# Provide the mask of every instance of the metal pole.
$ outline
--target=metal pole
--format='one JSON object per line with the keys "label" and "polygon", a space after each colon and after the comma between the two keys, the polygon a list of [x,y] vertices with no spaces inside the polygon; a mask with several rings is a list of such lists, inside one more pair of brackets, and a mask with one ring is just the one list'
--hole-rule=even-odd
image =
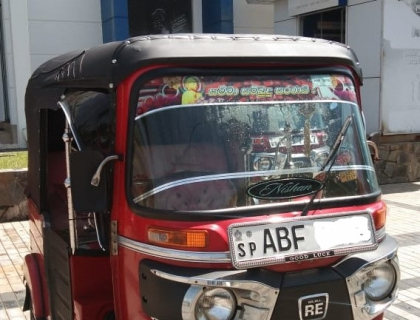
{"label": "metal pole", "polygon": [[74,254],[77,247],[77,231],[75,221],[75,214],[73,208],[71,190],[70,162],[70,158],[71,148],[73,138],[69,128],[69,124],[66,120],[65,131],[63,135],[63,140],[65,144],[66,168],[66,175],[65,186],[67,190],[68,210],[69,228],[69,232],[70,242],[72,254]]}
{"label": "metal pole", "polygon": [[9,108],[7,78],[6,63],[4,45],[3,23],[3,19],[2,12],[3,8],[1,0],[0,1],[0,66],[1,72],[2,86],[1,90],[3,91],[3,95],[4,111],[5,122],[9,123],[10,121],[10,115]]}

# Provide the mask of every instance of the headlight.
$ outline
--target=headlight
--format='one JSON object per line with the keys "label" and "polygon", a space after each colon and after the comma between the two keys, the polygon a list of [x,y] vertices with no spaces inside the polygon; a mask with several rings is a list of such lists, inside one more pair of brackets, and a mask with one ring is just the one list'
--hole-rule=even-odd
{"label": "headlight", "polygon": [[205,290],[197,302],[195,310],[195,318],[198,320],[228,320],[232,319],[236,309],[236,301],[234,295],[228,290],[221,288],[214,288]]}
{"label": "headlight", "polygon": [[394,269],[389,263],[385,263],[369,271],[366,275],[367,279],[364,284],[363,288],[368,298],[373,301],[377,301],[382,300],[390,294],[394,287],[396,279],[396,275]]}

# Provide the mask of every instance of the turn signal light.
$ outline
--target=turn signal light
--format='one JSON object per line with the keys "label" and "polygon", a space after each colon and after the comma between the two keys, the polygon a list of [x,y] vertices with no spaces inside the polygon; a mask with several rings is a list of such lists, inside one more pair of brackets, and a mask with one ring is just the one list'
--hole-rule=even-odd
{"label": "turn signal light", "polygon": [[208,240],[208,235],[207,231],[203,230],[175,230],[152,228],[148,228],[148,238],[150,242],[162,245],[182,247],[197,248],[203,248],[207,246]]}
{"label": "turn signal light", "polygon": [[387,207],[386,203],[382,201],[382,207],[373,213],[373,217],[375,226],[375,229],[378,230],[384,227],[386,222],[387,208]]}

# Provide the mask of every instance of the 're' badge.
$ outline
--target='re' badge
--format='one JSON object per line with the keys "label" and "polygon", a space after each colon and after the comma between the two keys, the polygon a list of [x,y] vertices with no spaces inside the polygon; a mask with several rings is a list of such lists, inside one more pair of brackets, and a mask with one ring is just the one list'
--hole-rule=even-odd
{"label": "'re' badge", "polygon": [[306,296],[299,298],[298,304],[299,306],[299,310],[300,320],[321,320],[325,318],[327,313],[329,298],[328,293],[323,293],[321,294],[317,294]]}

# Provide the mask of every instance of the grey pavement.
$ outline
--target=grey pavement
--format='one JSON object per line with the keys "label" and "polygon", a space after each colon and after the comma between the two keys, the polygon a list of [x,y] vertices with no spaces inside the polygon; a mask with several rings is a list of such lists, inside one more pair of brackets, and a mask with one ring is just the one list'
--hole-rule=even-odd
{"label": "grey pavement", "polygon": [[[396,301],[388,310],[385,315],[386,320],[420,320],[420,196],[420,182],[411,183],[382,185],[383,197],[387,202],[389,209],[387,220],[387,232],[399,242],[399,257],[401,272],[400,292]],[[22,280],[23,272],[22,268],[24,256],[30,251],[29,242],[29,225],[28,221],[0,223],[0,320],[29,320],[29,312],[22,312],[25,290]]]}
{"label": "grey pavement", "polygon": [[23,263],[25,255],[30,252],[29,239],[29,225],[28,221],[21,221],[23,222],[3,223],[0,224],[0,320],[6,320],[10,319],[17,320],[22,320],[29,319],[29,313],[22,310],[25,294],[25,288],[22,281],[23,275]]}
{"label": "grey pavement", "polygon": [[385,199],[389,209],[386,227],[388,233],[396,239],[399,245],[398,255],[401,269],[401,276],[400,289],[398,297],[394,304],[390,307],[386,313],[386,318],[390,320],[398,320],[403,319],[416,320],[420,320],[420,218],[420,182],[412,183],[385,185],[381,186],[384,194],[383,198]]}

